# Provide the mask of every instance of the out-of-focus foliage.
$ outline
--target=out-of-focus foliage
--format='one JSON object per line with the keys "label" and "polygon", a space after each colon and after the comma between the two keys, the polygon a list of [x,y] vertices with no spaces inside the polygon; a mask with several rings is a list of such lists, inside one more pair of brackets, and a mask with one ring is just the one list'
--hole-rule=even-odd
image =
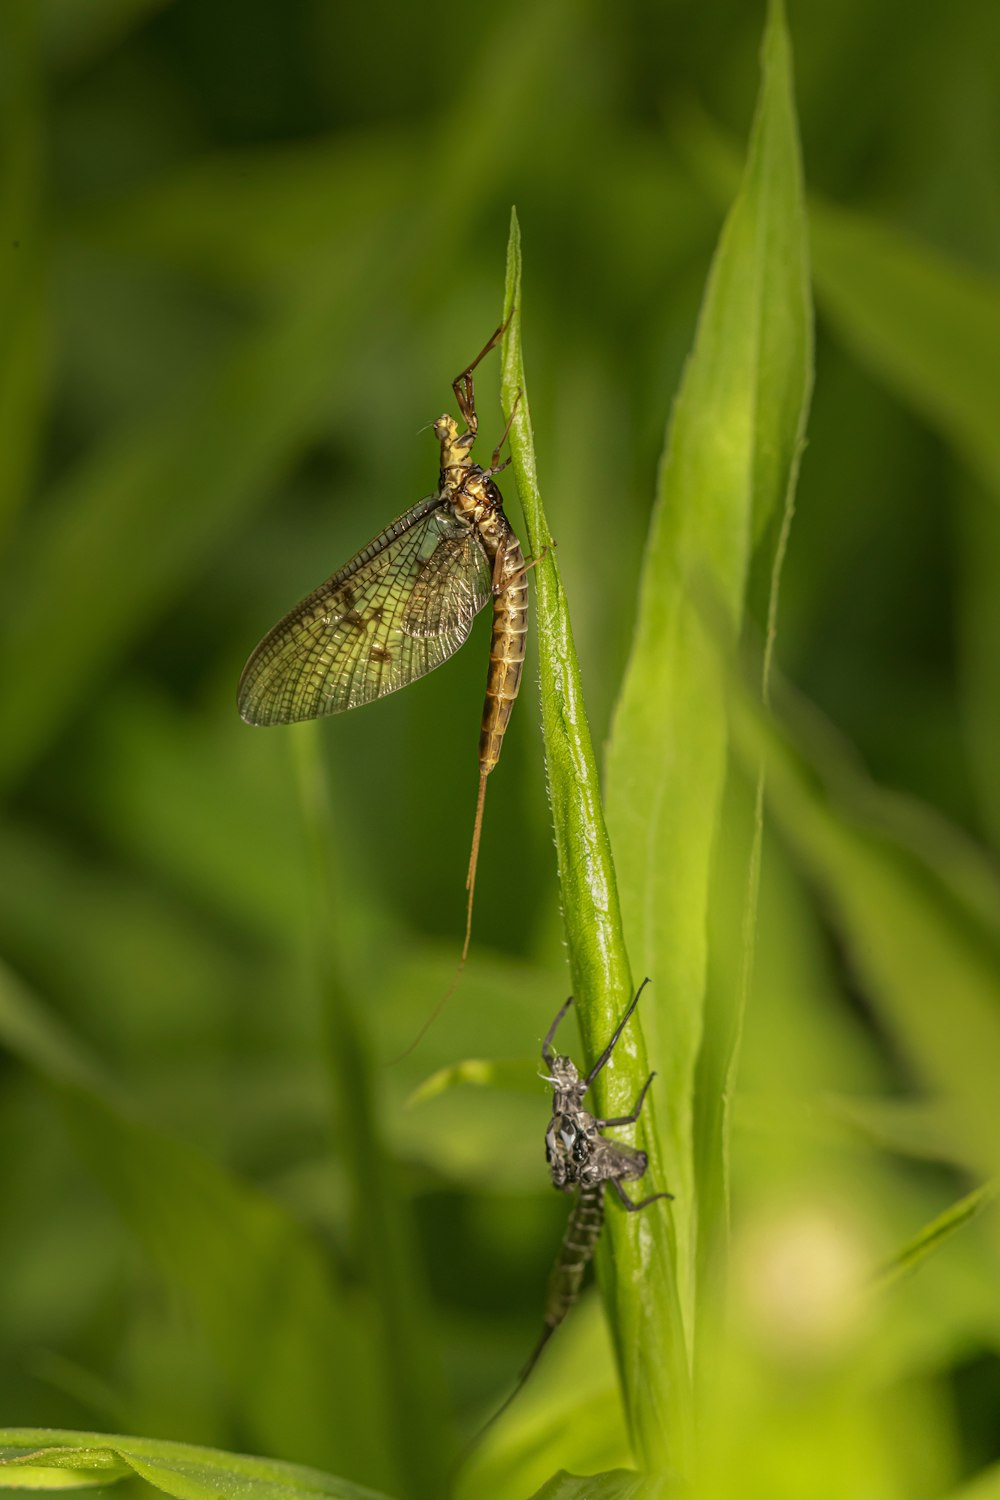
{"label": "out-of-focus foliage", "polygon": [[[531,666],[488,796],[472,956],[458,992],[416,1052],[390,1067],[449,984],[460,943],[487,625],[452,662],[405,693],[307,732],[250,731],[235,716],[235,686],[245,655],[280,613],[436,482],[436,444],[424,426],[450,404],[449,381],[498,323],[510,202],[517,202],[525,264],[521,324],[539,475],[573,623],[594,744],[605,741],[629,650],[662,443],[720,228],[746,154],[764,9],[735,3],[615,8],[540,0],[497,8],[335,7],[322,0],[10,0],[0,7],[0,1032],[0,1415],[5,1426],[116,1430],[293,1460],[400,1497],[443,1494],[459,1446],[502,1399],[535,1338],[566,1206],[547,1188],[541,1150],[547,1090],[529,1087],[540,1038],[568,989]],[[992,1493],[1000,1450],[1000,1231],[989,1207],[877,1295],[869,1281],[996,1168],[1000,947],[1000,521],[995,412],[1000,409],[1000,142],[986,0],[935,8],[789,3],[818,314],[815,390],[782,581],[775,664],[802,695],[771,729],[730,682],[735,721],[707,912],[707,1012],[741,986],[754,775],[769,760],[756,941],[733,1099],[731,1241],[717,1220],[700,1246],[704,1350],[718,1349],[702,1399],[702,1495],[920,1497]],[[502,1499],[631,1491],[629,1447],[607,1332],[594,1300],[574,1313],[466,1476],[467,1492]],[[488,1082],[405,1103],[424,1077],[481,1058]],[[477,382],[485,452],[502,430],[494,362]],[[723,1340],[712,1292],[725,1257],[731,1318]],[[676,849],[661,848],[666,880],[684,886]],[[598,1492],[567,1476],[604,1471]]]}

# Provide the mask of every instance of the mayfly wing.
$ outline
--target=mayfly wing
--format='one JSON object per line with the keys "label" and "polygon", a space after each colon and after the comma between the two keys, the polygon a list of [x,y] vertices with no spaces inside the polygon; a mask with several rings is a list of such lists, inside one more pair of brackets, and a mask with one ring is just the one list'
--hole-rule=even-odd
{"label": "mayfly wing", "polygon": [[342,712],[393,692],[434,669],[456,652],[468,637],[475,616],[492,597],[492,568],[477,530],[432,496],[412,507],[295,607],[265,636],[248,660],[239,684],[238,705],[243,720],[254,725],[285,724]]}

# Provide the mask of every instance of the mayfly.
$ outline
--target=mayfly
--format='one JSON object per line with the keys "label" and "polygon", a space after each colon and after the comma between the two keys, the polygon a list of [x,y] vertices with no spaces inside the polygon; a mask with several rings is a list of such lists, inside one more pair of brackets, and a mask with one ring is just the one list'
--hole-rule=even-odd
{"label": "mayfly", "polygon": [[506,516],[494,476],[507,466],[498,462],[505,432],[485,470],[469,457],[478,432],[473,373],[484,357],[497,345],[507,325],[503,324],[452,385],[464,429],[447,413],[432,425],[441,448],[438,490],[409,509],[296,606],[261,641],[246,664],[238,688],[238,707],[243,720],[252,725],[286,724],[346,711],[402,688],[449,659],[467,639],[475,616],[490,601],[493,605],[493,627],[479,747],[479,787],[472,848],[467,879],[468,903],[462,964],[468,952],[477,861],[487,778],[496,765],[522,674],[528,611],[527,569],[519,542]]}
{"label": "mayfly", "polygon": [[604,1218],[605,1184],[610,1185],[624,1208],[634,1214],[659,1199],[672,1198],[669,1192],[656,1192],[636,1202],[630,1198],[621,1184],[642,1178],[648,1165],[645,1152],[602,1135],[605,1129],[636,1123],[655,1072],[649,1075],[630,1114],[609,1118],[596,1118],[583,1107],[583,1098],[608,1061],[649,980],[644,980],[595,1065],[583,1079],[570,1057],[555,1054],[552,1044],[557,1030],[572,1002],[571,996],[559,1010],[542,1044],[545,1080],[553,1089],[552,1115],[545,1136],[546,1156],[554,1188],[577,1195],[550,1279],[541,1337],[520,1373],[514,1389],[487,1426],[491,1426],[519,1392],[550,1339],[579,1298],[585,1270],[593,1256]]}

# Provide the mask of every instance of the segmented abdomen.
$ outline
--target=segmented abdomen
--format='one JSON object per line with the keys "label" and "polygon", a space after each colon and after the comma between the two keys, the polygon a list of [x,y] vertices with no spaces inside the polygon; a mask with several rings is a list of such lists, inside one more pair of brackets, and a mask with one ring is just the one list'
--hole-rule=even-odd
{"label": "segmented abdomen", "polygon": [[488,775],[497,764],[504,735],[518,691],[523,667],[528,617],[528,590],[523,553],[515,534],[508,526],[500,539],[497,554],[501,559],[495,574],[495,593],[489,667],[480,736],[479,761],[481,775]]}
{"label": "segmented abdomen", "polygon": [[593,1256],[604,1218],[604,1183],[580,1187],[550,1280],[544,1318],[546,1329],[543,1343],[563,1320],[578,1300],[586,1267]]}

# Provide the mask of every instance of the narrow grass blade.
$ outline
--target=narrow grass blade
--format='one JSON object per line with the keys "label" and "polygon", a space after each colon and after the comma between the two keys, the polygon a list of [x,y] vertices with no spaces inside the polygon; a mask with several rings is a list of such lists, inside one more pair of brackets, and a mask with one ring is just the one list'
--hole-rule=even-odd
{"label": "narrow grass blade", "polygon": [[883,1290],[914,1270],[930,1255],[936,1252],[955,1233],[994,1203],[1000,1195],[1000,1178],[994,1178],[958,1201],[928,1224],[890,1259],[880,1270],[876,1279],[876,1286]]}
{"label": "narrow grass blade", "polygon": [[630,1470],[617,1470],[601,1474],[582,1476],[562,1472],[557,1474],[532,1496],[530,1500],[662,1500],[667,1493],[661,1481],[651,1480]]}
{"label": "narrow grass blade", "polygon": [[[724,1221],[725,1098],[739,1037],[741,999],[734,995],[705,1038],[708,918],[727,767],[727,722],[719,639],[726,651],[740,634],[749,598],[760,601],[761,626],[773,634],[777,584],[811,384],[811,328],[802,190],[788,40],[780,4],[772,4],[763,49],[761,86],[744,177],[723,229],[704,297],[696,339],[670,425],[647,552],[633,648],[616,714],[608,756],[608,815],[621,878],[622,902],[631,949],[654,982],[646,1034],[660,1075],[655,1088],[667,1183],[676,1196],[679,1277],[687,1347],[693,1356],[699,1216]],[[718,858],[739,858],[749,888],[744,923],[744,987],[751,957],[758,833],[736,853],[722,842]],[[696,1075],[703,1038],[712,1051],[701,1086],[710,1092],[698,1151],[695,1110]],[[717,640],[706,627],[703,607],[707,600],[723,623]],[[696,1156],[714,1161],[710,1181],[698,1181]]]}
{"label": "narrow grass blade", "polygon": [[[513,416],[510,434],[511,455],[535,567],[541,710],[548,790],[553,819],[564,923],[574,993],[587,1057],[591,1062],[599,1055],[632,997],[633,982],[625,949],[616,882],[568,610],[538,484],[520,334],[522,300],[520,239],[516,213],[511,221],[504,317],[510,319],[503,345],[502,399],[506,416]],[[690,1427],[689,1390],[675,1290],[668,1205],[658,1204],[653,1212],[631,1215],[611,1211],[606,1232],[612,1251],[599,1262],[623,1377],[626,1407],[636,1448],[648,1467],[685,1472],[689,1459]],[[599,1077],[598,1098],[605,1115],[628,1112],[648,1074],[639,1007],[611,1063]],[[649,1157],[648,1183],[666,1187],[649,1109],[643,1120]]]}
{"label": "narrow grass blade", "polygon": [[851,1094],[827,1094],[817,1100],[816,1108],[819,1115],[844,1127],[882,1152],[918,1160],[944,1163],[973,1171],[974,1165],[965,1160],[956,1142],[952,1114],[942,1102],[901,1098],[867,1097]]}
{"label": "narrow grass blade", "polygon": [[[833,331],[863,364],[957,450],[997,496],[1000,492],[1000,431],[994,417],[1000,400],[1000,367],[995,353],[1000,342],[1000,278],[931,247],[872,214],[846,209],[810,194],[809,213],[812,272],[818,302]],[[723,201],[739,168],[732,142],[711,120],[693,113],[679,141],[711,198]]]}
{"label": "narrow grass blade", "polygon": [[385,1500],[377,1492],[302,1466],[168,1441],[52,1429],[13,1429],[0,1429],[0,1487],[27,1488],[41,1490],[92,1487],[135,1475],[177,1500],[308,1500],[320,1496],[332,1500]]}
{"label": "narrow grass blade", "polygon": [[462,1086],[514,1090],[538,1095],[538,1065],[521,1059],[490,1059],[468,1058],[438,1070],[422,1082],[410,1095],[407,1104],[412,1107],[426,1103],[449,1090]]}

